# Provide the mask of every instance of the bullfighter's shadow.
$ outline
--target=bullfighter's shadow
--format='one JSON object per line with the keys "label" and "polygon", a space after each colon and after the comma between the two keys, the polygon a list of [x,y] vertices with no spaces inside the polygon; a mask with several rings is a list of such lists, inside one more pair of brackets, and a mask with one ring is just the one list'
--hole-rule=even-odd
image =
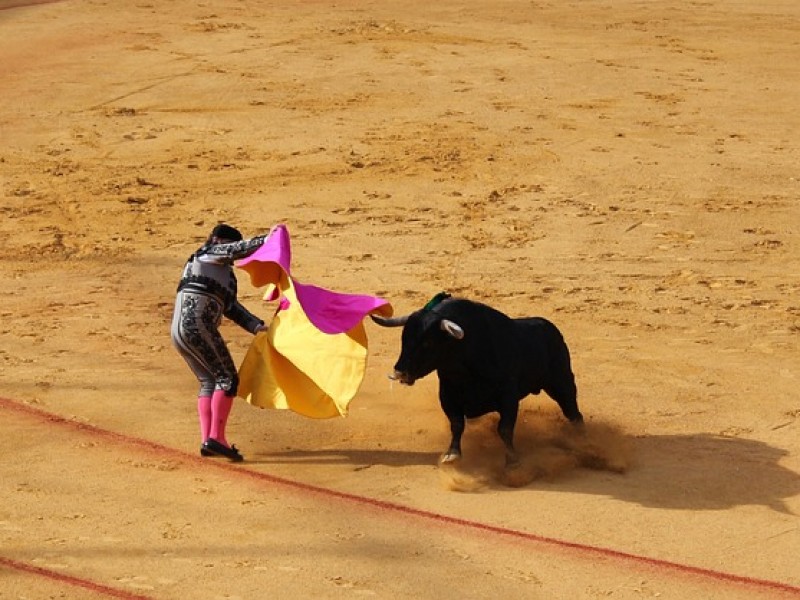
{"label": "bullfighter's shadow", "polygon": [[355,470],[362,470],[377,465],[396,467],[435,465],[439,455],[433,452],[392,450],[388,449],[354,449],[338,448],[336,449],[306,450],[295,449],[278,452],[272,452],[263,455],[253,462],[275,464],[301,464],[305,463],[322,464],[345,464],[352,465]]}

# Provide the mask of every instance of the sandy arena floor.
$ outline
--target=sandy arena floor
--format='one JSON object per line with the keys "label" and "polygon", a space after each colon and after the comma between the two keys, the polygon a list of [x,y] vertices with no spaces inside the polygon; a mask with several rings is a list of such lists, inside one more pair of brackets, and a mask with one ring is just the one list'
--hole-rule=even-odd
{"label": "sandy arena floor", "polygon": [[[618,1],[368,1],[68,0],[49,4],[0,0],[0,284],[4,298],[0,331],[0,598],[201,600],[283,598],[737,599],[800,597],[800,249],[800,110],[800,4],[794,0]],[[284,222],[292,233],[295,277],[334,290],[385,296],[399,313],[415,310],[440,289],[486,302],[514,316],[543,315],[559,324],[571,348],[589,436],[577,440],[544,395],[526,399],[516,437],[525,457],[520,471],[505,473],[491,416],[469,424],[459,468],[437,466],[448,437],[433,376],[408,389],[387,380],[399,348],[398,332],[367,324],[370,346],[368,374],[347,418],[319,421],[237,402],[228,428],[247,459],[241,466],[199,457],[194,379],[168,341],[174,290],[184,261],[220,219],[255,235]],[[241,301],[265,319],[275,310],[241,274]],[[249,347],[250,335],[228,323],[223,330],[238,361]]]}

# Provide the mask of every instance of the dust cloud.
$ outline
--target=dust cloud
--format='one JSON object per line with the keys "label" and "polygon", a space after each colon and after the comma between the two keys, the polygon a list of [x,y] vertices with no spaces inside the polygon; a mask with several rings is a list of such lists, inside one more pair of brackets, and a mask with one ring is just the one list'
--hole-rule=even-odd
{"label": "dust cloud", "polygon": [[592,469],[624,474],[633,463],[633,447],[631,437],[618,426],[599,419],[589,418],[583,427],[575,427],[564,419],[557,409],[532,408],[521,410],[515,431],[515,443],[520,459],[517,465],[507,467],[501,442],[496,432],[497,415],[489,415],[469,422],[463,438],[463,456],[457,463],[443,464],[440,469],[442,483],[446,489],[462,492],[476,492],[496,486],[523,487],[537,480],[554,481],[578,469]]}

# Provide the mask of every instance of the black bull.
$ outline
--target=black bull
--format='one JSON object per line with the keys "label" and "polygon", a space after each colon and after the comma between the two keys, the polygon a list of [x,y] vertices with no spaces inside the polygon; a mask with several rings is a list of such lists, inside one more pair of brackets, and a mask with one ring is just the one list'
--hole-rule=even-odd
{"label": "black bull", "polygon": [[542,389],[558,403],[565,417],[574,424],[582,424],[583,417],[578,408],[575,380],[571,367],[569,350],[559,330],[548,320],[538,317],[514,319],[484,304],[440,294],[424,308],[402,317],[388,318],[373,316],[373,320],[380,325],[390,327],[402,326],[401,350],[392,378],[408,385],[436,370],[439,378],[439,395],[441,406],[450,423],[452,438],[442,462],[451,462],[461,457],[461,438],[465,428],[465,419],[478,417],[490,412],[498,412],[500,416],[497,431],[505,446],[507,464],[512,465],[518,462],[513,436],[517,418],[519,402],[529,394],[538,394]]}

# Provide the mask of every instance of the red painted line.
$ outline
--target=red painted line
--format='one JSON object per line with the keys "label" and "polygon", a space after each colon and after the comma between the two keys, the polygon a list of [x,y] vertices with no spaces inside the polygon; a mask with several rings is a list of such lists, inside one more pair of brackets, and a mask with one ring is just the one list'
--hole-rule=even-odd
{"label": "red painted line", "polygon": [[113,588],[87,580],[82,579],[40,567],[2,557],[0,557],[0,566],[4,566],[15,570],[29,573],[51,579],[60,583],[65,583],[75,587],[79,587],[100,594],[123,600],[152,600],[152,598],[136,594]]}
{"label": "red painted line", "polygon": [[63,0],[8,0],[4,1],[0,0],[0,10],[4,10],[16,8],[20,8],[37,5],[44,4],[49,4],[59,2]]}
{"label": "red painted line", "polygon": [[370,506],[389,512],[402,514],[457,527],[489,533],[575,551],[579,554],[598,556],[658,569],[691,575],[715,581],[778,592],[800,598],[800,587],[791,584],[739,575],[625,552],[613,549],[563,540],[451,516],[318,486],[248,469],[231,463],[213,461],[150,441],[71,420],[24,404],[0,397],[0,408],[32,416],[46,422],[68,427],[128,445],[140,447],[152,452],[171,455],[240,476],[323,496],[337,498],[347,502]]}

